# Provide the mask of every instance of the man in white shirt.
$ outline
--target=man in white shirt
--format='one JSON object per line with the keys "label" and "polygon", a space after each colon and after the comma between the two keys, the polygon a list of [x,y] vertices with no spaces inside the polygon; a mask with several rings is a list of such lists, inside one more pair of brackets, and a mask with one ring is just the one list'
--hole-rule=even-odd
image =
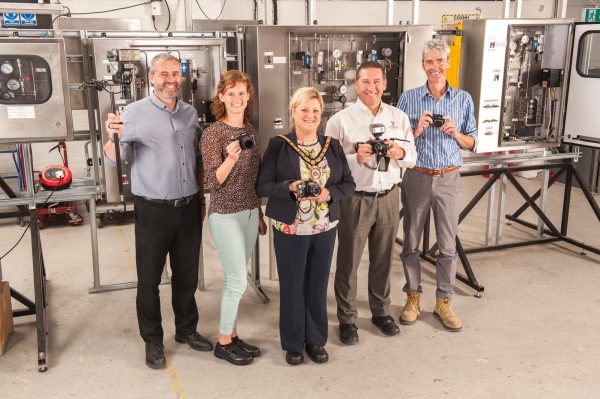
{"label": "man in white shirt", "polygon": [[[401,181],[402,169],[414,167],[416,160],[416,151],[410,122],[405,113],[381,100],[387,84],[383,65],[369,60],[359,66],[355,83],[359,98],[356,103],[337,113],[328,121],[325,134],[338,139],[344,148],[356,187],[355,195],[342,201],[340,222],[338,226],[338,253],[334,288],[337,304],[340,339],[343,343],[350,345],[358,343],[358,335],[355,323],[358,313],[355,305],[357,286],[357,269],[367,241],[369,246],[369,273],[368,281],[369,303],[372,315],[372,321],[385,335],[396,335],[401,331],[387,311],[390,301],[390,269],[392,261],[392,252],[399,225],[400,202],[398,185]],[[378,143],[366,143],[375,138],[371,132],[384,141],[387,147],[377,154]]]}

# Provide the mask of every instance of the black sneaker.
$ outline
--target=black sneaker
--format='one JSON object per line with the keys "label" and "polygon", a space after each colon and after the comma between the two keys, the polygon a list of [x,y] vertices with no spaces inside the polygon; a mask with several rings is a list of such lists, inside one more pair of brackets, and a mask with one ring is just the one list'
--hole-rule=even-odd
{"label": "black sneaker", "polygon": [[394,321],[392,317],[388,315],[383,316],[372,316],[372,323],[378,327],[384,335],[392,336],[396,335],[400,333],[400,329],[398,325]]}
{"label": "black sneaker", "polygon": [[261,355],[261,353],[260,349],[256,346],[249,344],[241,339],[240,340],[239,336],[234,336],[236,337],[232,337],[232,343],[238,346],[238,348],[245,352],[251,356],[253,357],[257,357]]}
{"label": "black sneaker", "polygon": [[214,349],[214,355],[218,358],[226,360],[231,363],[235,365],[250,365],[253,361],[253,357],[249,354],[242,350],[236,345],[232,341],[232,343],[226,345],[222,345],[218,342],[217,342]]}
{"label": "black sneaker", "polygon": [[153,369],[160,369],[166,367],[166,360],[164,352],[164,347],[162,343],[155,343],[149,342],[145,344],[145,361],[147,366]]}
{"label": "black sneaker", "polygon": [[179,343],[184,343],[189,345],[192,349],[200,351],[211,351],[213,348],[212,343],[206,338],[201,335],[198,332],[194,331],[190,333],[183,336],[175,335],[175,341]]}
{"label": "black sneaker", "polygon": [[347,345],[353,345],[358,343],[359,339],[357,331],[358,329],[355,324],[349,323],[341,323],[339,326],[339,336],[341,342]]}
{"label": "black sneaker", "polygon": [[316,363],[324,363],[329,360],[329,356],[327,352],[323,346],[307,344],[306,343],[305,348],[308,355],[311,360]]}

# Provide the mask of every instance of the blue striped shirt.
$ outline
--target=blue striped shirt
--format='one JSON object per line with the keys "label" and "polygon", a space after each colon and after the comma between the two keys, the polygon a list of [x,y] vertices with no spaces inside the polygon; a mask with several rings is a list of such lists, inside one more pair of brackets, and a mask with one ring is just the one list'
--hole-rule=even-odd
{"label": "blue striped shirt", "polygon": [[[475,118],[473,101],[470,94],[463,90],[452,88],[447,83],[447,90],[439,101],[428,92],[427,84],[420,87],[402,93],[398,102],[397,106],[408,115],[413,132],[416,128],[423,112],[427,110],[434,114],[449,116],[454,120],[459,131],[473,137],[477,147],[477,127]],[[428,126],[420,136],[415,139],[415,143],[417,150],[417,159],[416,166],[431,169],[441,169],[456,166],[462,166],[463,162],[458,142],[434,126]]]}

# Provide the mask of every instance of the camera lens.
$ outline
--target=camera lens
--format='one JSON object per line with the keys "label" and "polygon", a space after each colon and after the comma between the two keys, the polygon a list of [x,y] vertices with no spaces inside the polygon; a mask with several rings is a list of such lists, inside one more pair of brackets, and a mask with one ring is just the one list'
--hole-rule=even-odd
{"label": "camera lens", "polygon": [[432,121],[432,125],[437,128],[439,128],[443,126],[445,122],[445,120],[443,117],[443,115],[437,114],[433,114],[431,115]]}
{"label": "camera lens", "polygon": [[254,147],[255,146],[255,142],[253,136],[244,136],[240,138],[239,142],[242,149],[250,149]]}

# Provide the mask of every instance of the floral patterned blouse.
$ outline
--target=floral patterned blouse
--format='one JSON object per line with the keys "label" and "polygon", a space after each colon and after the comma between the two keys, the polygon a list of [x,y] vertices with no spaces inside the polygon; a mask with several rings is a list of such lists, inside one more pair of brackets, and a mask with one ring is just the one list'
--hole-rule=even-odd
{"label": "floral patterned blouse", "polygon": [[[294,235],[311,235],[321,233],[329,230],[337,226],[338,221],[329,221],[329,207],[328,202],[318,203],[314,200],[307,199],[298,201],[298,208],[295,221],[290,225],[275,220],[271,221],[275,229],[284,233]],[[324,187],[330,176],[331,171],[325,156],[314,168],[300,157],[300,173],[302,181],[311,180]],[[317,138],[314,142],[309,143],[298,141],[298,147],[312,159],[316,158],[321,151],[322,147]]]}

